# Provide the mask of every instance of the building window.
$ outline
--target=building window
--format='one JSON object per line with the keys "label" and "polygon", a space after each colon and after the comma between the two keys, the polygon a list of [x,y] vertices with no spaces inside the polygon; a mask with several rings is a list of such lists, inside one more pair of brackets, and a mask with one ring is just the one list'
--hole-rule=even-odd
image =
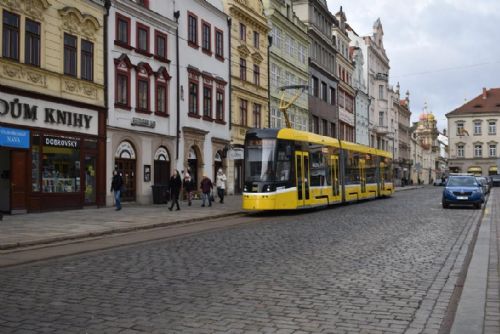
{"label": "building window", "polygon": [[481,121],[474,121],[474,135],[481,135]]}
{"label": "building window", "polygon": [[335,123],[330,123],[330,134],[332,137],[336,137],[336,128]]}
{"label": "building window", "polygon": [[322,120],[323,126],[323,134],[324,136],[328,136],[328,124],[327,120]]}
{"label": "building window", "polygon": [[65,33],[64,36],[64,74],[73,76],[77,76],[77,37]]}
{"label": "building window", "polygon": [[121,108],[130,109],[130,70],[131,66],[130,62],[126,56],[122,55],[120,58],[115,60],[115,74],[116,72],[115,81],[115,106]]}
{"label": "building window", "polygon": [[246,26],[242,23],[240,23],[240,40],[245,41],[246,41]]}
{"label": "building window", "polygon": [[457,156],[460,157],[464,157],[464,146],[463,144],[459,144],[458,146],[457,144]]}
{"label": "building window", "polygon": [[462,123],[457,123],[457,128],[456,132],[457,131],[456,135],[459,136],[463,136],[465,131],[464,126],[464,124]]}
{"label": "building window", "polygon": [[313,126],[312,132],[317,133],[315,134],[319,134],[319,118],[317,116],[313,116],[313,122],[312,126]]}
{"label": "building window", "polygon": [[116,40],[120,43],[126,45],[130,45],[130,18],[128,18],[119,14],[117,14],[116,21]]}
{"label": "building window", "polygon": [[206,52],[211,54],[211,28],[210,24],[206,23],[207,22],[202,21],[202,50]]}
{"label": "building window", "polygon": [[155,95],[156,105],[156,114],[164,116],[168,114],[168,81],[171,79],[166,70],[163,71],[159,71],[156,76],[156,91]]}
{"label": "building window", "polygon": [[496,135],[496,122],[494,121],[489,121],[488,124],[488,134],[491,135]]}
{"label": "building window", "polygon": [[157,31],[155,31],[155,56],[161,60],[166,60],[168,59],[167,55],[167,35]]}
{"label": "building window", "polygon": [[197,29],[197,22],[198,24],[197,17],[193,14],[188,12],[188,44],[194,47],[198,47],[198,41],[197,36],[198,38]]}
{"label": "building window", "polygon": [[149,7],[149,0],[137,0],[137,3],[147,8]]}
{"label": "building window", "polygon": [[336,90],[334,88],[330,87],[330,101],[331,105],[335,105],[336,103]]}
{"label": "building window", "polygon": [[496,149],[496,144],[490,144],[489,147],[489,157],[495,157],[497,156]]}
{"label": "building window", "polygon": [[240,125],[243,126],[247,126],[247,107],[248,103],[246,100],[242,99],[240,101]]}
{"label": "building window", "polygon": [[139,23],[137,23],[137,51],[139,51],[145,53],[149,53],[149,27],[146,26]]}
{"label": "building window", "polygon": [[319,97],[319,81],[317,77],[312,76],[312,86],[313,96],[318,97]]}
{"label": "building window", "polygon": [[124,105],[128,105],[128,76],[127,76],[123,74],[117,74],[117,99],[116,103]]}
{"label": "building window", "polygon": [[253,108],[253,126],[256,128],[260,128],[261,126],[261,105],[259,104],[254,103]]}
{"label": "building window", "polygon": [[321,97],[323,101],[327,102],[328,98],[327,93],[327,87],[328,87],[326,83],[325,82],[321,82],[321,95],[322,95]]}
{"label": "building window", "polygon": [[384,126],[384,112],[379,112],[379,126]]}
{"label": "building window", "polygon": [[3,17],[2,52],[3,57],[12,59],[19,60],[19,40],[20,36],[19,32],[20,28],[20,17],[17,15],[4,10],[3,13]]}
{"label": "building window", "polygon": [[482,145],[480,144],[475,144],[474,147],[474,157],[482,157]]}
{"label": "building window", "polygon": [[137,94],[137,108],[141,111],[148,111],[149,109],[149,84],[148,80],[144,79],[139,79],[138,81]]}
{"label": "building window", "polygon": [[258,65],[254,65],[254,84],[256,85],[260,85],[260,69]]}
{"label": "building window", "polygon": [[203,116],[207,118],[212,118],[212,86],[210,86],[204,85],[203,90]]}
{"label": "building window", "polygon": [[92,81],[93,79],[93,43],[90,42],[82,39],[81,42],[81,77],[82,79]]}
{"label": "building window", "polygon": [[246,81],[246,60],[242,58],[240,58],[240,79],[244,81]]}
{"label": "building window", "polygon": [[26,22],[25,25],[26,29],[25,44],[25,63],[36,66],[40,66],[40,23],[31,20],[26,18]]}
{"label": "building window", "polygon": [[223,40],[223,32],[220,30],[216,29],[215,32],[215,50],[216,58],[220,59],[218,60],[222,60],[224,59]]}
{"label": "building window", "polygon": [[379,99],[384,99],[384,87],[383,85],[379,85]]}
{"label": "building window", "polygon": [[219,89],[217,89],[216,94],[216,119],[219,121],[224,121],[224,91]]}
{"label": "building window", "polygon": [[199,114],[198,109],[198,82],[194,81],[190,81],[189,84],[189,111],[188,109],[189,114],[193,115],[197,115]]}
{"label": "building window", "polygon": [[259,38],[260,40],[260,34],[258,32],[254,31],[253,36],[254,47],[258,49],[260,44]]}

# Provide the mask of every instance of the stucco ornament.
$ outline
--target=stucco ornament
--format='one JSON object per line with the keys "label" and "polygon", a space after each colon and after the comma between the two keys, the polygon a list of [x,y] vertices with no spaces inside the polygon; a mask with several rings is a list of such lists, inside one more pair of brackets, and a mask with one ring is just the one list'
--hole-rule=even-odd
{"label": "stucco ornament", "polygon": [[73,34],[77,34],[83,36],[88,40],[95,41],[97,37],[97,33],[100,29],[101,25],[98,20],[94,16],[87,14],[82,14],[77,8],[73,7],[65,7],[59,10],[59,14],[61,15],[63,22],[63,29]]}
{"label": "stucco ornament", "polygon": [[38,20],[43,21],[44,17],[43,14],[45,10],[51,6],[48,0],[0,0],[0,3],[6,7],[10,10],[15,12],[24,14],[32,18],[36,18]]}
{"label": "stucco ornament", "polygon": [[46,87],[47,83],[47,78],[45,74],[39,73],[35,71],[24,69],[20,66],[8,64],[3,64],[3,70],[1,74],[0,72],[0,77],[7,77],[14,80],[27,83],[34,84],[38,86]]}

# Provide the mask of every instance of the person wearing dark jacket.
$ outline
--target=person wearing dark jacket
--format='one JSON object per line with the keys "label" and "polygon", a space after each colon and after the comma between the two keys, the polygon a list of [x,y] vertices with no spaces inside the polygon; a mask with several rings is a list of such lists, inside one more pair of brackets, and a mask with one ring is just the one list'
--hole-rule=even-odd
{"label": "person wearing dark jacket", "polygon": [[201,183],[201,189],[203,194],[202,197],[202,207],[206,206],[205,205],[205,201],[208,200],[208,206],[211,206],[211,192],[213,188],[212,180],[205,175],[204,175],[202,180]]}
{"label": "person wearing dark jacket", "polygon": [[182,183],[181,178],[179,172],[175,170],[170,179],[169,185],[170,195],[172,202],[170,207],[169,208],[170,212],[173,208],[174,204],[176,204],[177,208],[176,210],[180,210],[179,202],[178,200],[181,187]]}
{"label": "person wearing dark jacket", "polygon": [[188,171],[186,171],[184,175],[183,184],[184,191],[186,192],[186,196],[188,200],[188,206],[191,206],[192,202],[193,195],[193,191],[194,191],[196,187]]}
{"label": "person wearing dark jacket", "polygon": [[123,184],[123,179],[120,173],[116,170],[113,171],[113,176],[111,186],[111,192],[114,192],[115,206],[116,204],[116,211],[121,210],[121,195]]}

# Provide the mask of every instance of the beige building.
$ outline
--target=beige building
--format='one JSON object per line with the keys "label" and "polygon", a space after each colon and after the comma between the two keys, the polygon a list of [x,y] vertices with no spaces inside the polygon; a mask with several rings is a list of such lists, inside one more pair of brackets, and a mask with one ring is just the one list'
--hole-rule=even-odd
{"label": "beige building", "polygon": [[499,157],[498,149],[500,141],[500,135],[497,128],[500,121],[500,88],[495,88],[488,90],[483,87],[483,92],[473,99],[447,114],[448,123],[449,147],[449,172],[468,172],[483,176],[496,174],[498,173]]}
{"label": "beige building", "polygon": [[241,193],[243,188],[243,156],[242,152],[246,131],[250,128],[261,128],[268,127],[269,121],[268,70],[268,40],[269,28],[265,14],[262,0],[224,0],[224,10],[231,19],[231,44],[230,57],[231,65],[230,96],[231,114],[230,122],[231,134],[231,144],[228,152],[227,171],[228,183],[227,181],[228,193]]}
{"label": "beige building", "polygon": [[426,105],[423,112],[419,117],[419,121],[413,124],[410,147],[410,153],[414,163],[410,177],[412,184],[432,184],[437,176],[437,171],[436,171],[438,158],[440,153],[439,150],[437,122],[433,114],[427,111],[427,105]]}
{"label": "beige building", "polygon": [[0,59],[0,170],[7,172],[0,182],[0,211],[14,213],[18,212],[78,208],[88,205],[104,205],[107,185],[105,171],[106,134],[105,130],[106,114],[104,97],[103,32],[105,11],[103,1],[93,0],[23,0],[7,1],[0,1],[0,19],[2,52]]}

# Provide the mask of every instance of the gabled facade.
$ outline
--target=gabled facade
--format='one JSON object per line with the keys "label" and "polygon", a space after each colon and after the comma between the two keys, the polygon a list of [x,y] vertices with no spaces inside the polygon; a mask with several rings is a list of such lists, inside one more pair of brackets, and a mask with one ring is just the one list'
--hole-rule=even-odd
{"label": "gabled facade", "polygon": [[297,15],[307,26],[310,43],[309,62],[309,93],[308,102],[310,114],[309,124],[309,130],[315,133],[334,137],[338,137],[338,120],[337,97],[338,81],[336,77],[336,52],[335,45],[332,35],[332,27],[336,22],[336,18],[329,12],[326,0],[294,0],[293,2],[295,11]]}
{"label": "gabled facade", "polygon": [[338,99],[339,133],[338,138],[346,141],[355,142],[355,99],[356,91],[353,86],[353,79],[354,65],[349,50],[349,46],[350,40],[347,31],[346,16],[341,7],[339,12],[336,15],[336,21],[333,27],[332,32],[336,46],[337,51],[336,60],[336,75],[339,80],[337,93]]}
{"label": "gabled facade", "polygon": [[[122,197],[123,201],[134,201],[145,204],[152,202],[152,185],[166,185],[170,175],[175,166],[176,142],[176,70],[171,64],[175,56],[175,32],[177,25],[172,17],[173,11],[169,12],[169,16],[163,16],[149,6],[149,2],[122,0],[112,0],[108,18],[108,50],[107,55],[108,79],[107,162],[107,181],[111,180],[113,170],[117,169],[123,176],[125,187]],[[111,205],[113,200],[112,193],[108,191],[106,204]]]}
{"label": "gabled facade", "polygon": [[6,176],[0,179],[0,211],[15,213],[19,212],[79,208],[88,205],[104,206],[107,184],[105,169],[106,136],[105,127],[106,113],[104,100],[103,39],[105,9],[102,1],[38,0],[19,0],[15,1],[0,1],[0,43],[2,47],[0,62],[0,168]]}
{"label": "gabled facade", "polygon": [[498,174],[498,160],[499,156],[500,133],[498,129],[500,122],[500,88],[493,88],[488,90],[483,87],[483,92],[475,98],[445,115],[448,120],[449,156],[449,172],[467,172],[484,176]]}
{"label": "gabled facade", "polygon": [[243,189],[243,159],[242,150],[246,131],[250,128],[263,128],[269,126],[269,108],[268,85],[268,40],[269,28],[262,1],[258,0],[251,1],[229,0],[223,0],[225,13],[231,18],[231,55],[230,59],[231,67],[231,78],[230,82],[231,96],[231,117],[230,122],[232,143],[228,157],[228,193],[241,193]]}
{"label": "gabled facade", "polygon": [[[270,128],[282,128],[286,126],[284,117],[279,108],[281,95],[280,87],[294,85],[308,86],[309,74],[308,58],[309,54],[309,40],[306,26],[295,14],[292,0],[264,0],[265,12],[271,27],[272,44],[269,50],[270,66]],[[307,93],[306,91],[288,108],[287,112],[292,128],[308,131],[309,127],[309,118]],[[290,101],[301,90],[287,90],[284,96],[286,101]]]}

